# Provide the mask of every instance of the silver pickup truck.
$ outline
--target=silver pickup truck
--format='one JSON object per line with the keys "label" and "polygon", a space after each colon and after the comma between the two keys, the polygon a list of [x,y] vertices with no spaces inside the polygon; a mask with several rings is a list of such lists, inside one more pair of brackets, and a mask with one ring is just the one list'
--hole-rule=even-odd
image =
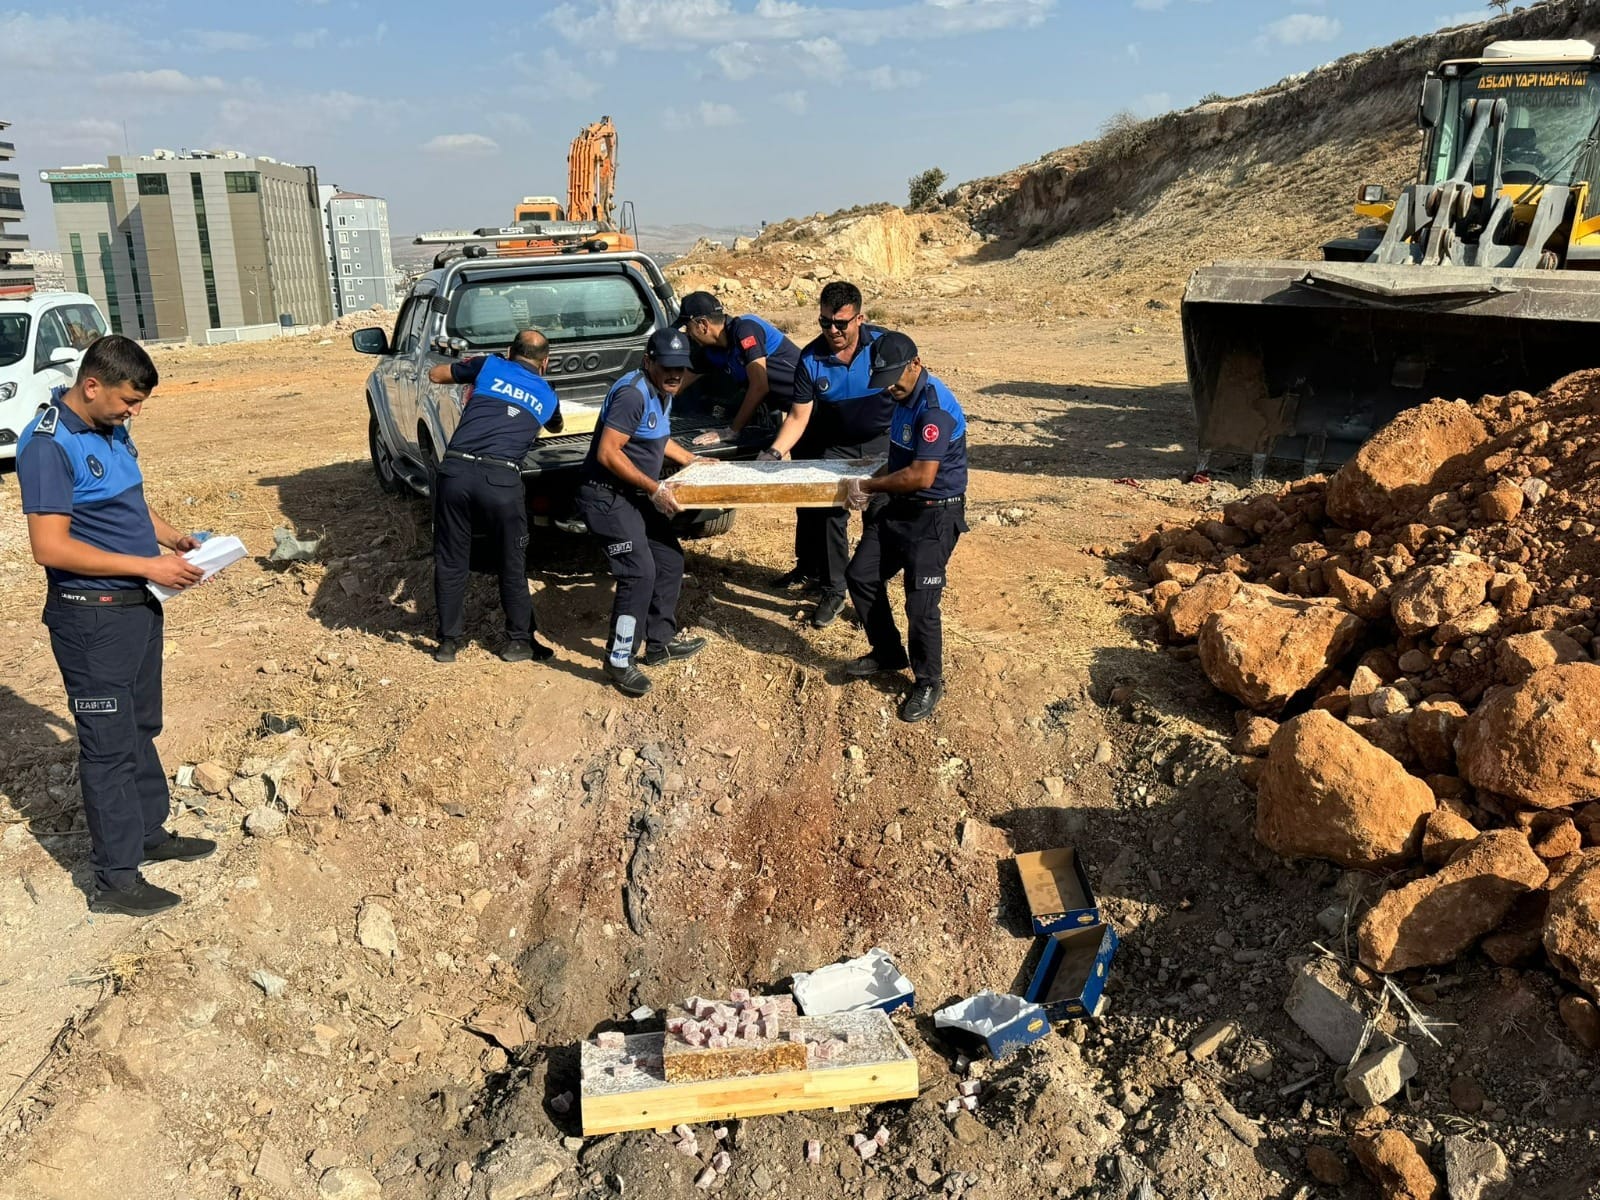
{"label": "silver pickup truck", "polygon": [[[429,367],[452,359],[505,350],[517,331],[538,328],[552,343],[547,377],[559,394],[566,425],[561,433],[542,435],[521,465],[532,521],[581,532],[573,504],[580,472],[604,396],[616,378],[641,365],[648,335],[677,318],[677,300],[654,260],[639,252],[575,253],[536,257],[493,254],[475,246],[439,256],[433,269],[414,282],[401,307],[392,335],[379,327],[353,332],[353,348],[380,359],[366,381],[370,457],[379,486],[388,494],[430,495],[432,478],[460,416],[461,388],[428,382]],[[693,388],[673,405],[673,437],[687,445],[697,433],[726,423]],[[730,510],[691,510],[676,519],[682,536],[709,536],[727,531],[734,517]],[[721,458],[753,457],[754,449],[748,445],[714,447],[708,455]]]}

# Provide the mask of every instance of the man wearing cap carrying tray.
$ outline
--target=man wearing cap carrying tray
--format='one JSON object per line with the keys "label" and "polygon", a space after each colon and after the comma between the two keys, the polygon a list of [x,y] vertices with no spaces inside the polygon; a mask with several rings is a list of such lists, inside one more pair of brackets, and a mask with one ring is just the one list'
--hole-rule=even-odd
{"label": "man wearing cap carrying tray", "polygon": [[691,373],[685,387],[697,377],[718,374],[743,393],[727,427],[701,434],[693,441],[698,447],[737,442],[755,434],[755,430],[747,431],[763,403],[785,411],[793,402],[795,372],[801,355],[797,346],[775,326],[754,314],[729,316],[716,296],[702,291],[689,293],[681,302],[678,323],[693,343]]}
{"label": "man wearing cap carrying tray", "polygon": [[684,383],[691,360],[690,340],[678,329],[662,329],[649,336],[642,368],[621,376],[606,395],[584,466],[584,480],[578,492],[578,509],[592,533],[601,539],[616,588],[607,648],[607,673],[618,689],[630,696],[644,696],[653,684],[635,663],[641,649],[644,664],[652,666],[690,657],[704,648],[705,638],[677,635],[676,614],[685,558],[669,518],[682,510],[669,483],[660,481],[665,462],[684,465],[701,460],[670,438],[671,402]]}
{"label": "man wearing cap carrying tray", "polygon": [[[886,332],[871,347],[870,387],[886,389],[895,402],[886,464],[871,478],[849,482],[848,507],[865,512],[863,536],[846,572],[849,593],[870,641],[870,653],[847,664],[845,674],[858,679],[911,666],[915,683],[898,710],[902,721],[915,722],[930,717],[943,694],[941,603],[948,561],[960,535],[968,530],[963,511],[968,475],[965,414],[947,386],[923,368],[914,342],[902,332]],[[903,570],[910,658],[894,621],[885,584]]]}

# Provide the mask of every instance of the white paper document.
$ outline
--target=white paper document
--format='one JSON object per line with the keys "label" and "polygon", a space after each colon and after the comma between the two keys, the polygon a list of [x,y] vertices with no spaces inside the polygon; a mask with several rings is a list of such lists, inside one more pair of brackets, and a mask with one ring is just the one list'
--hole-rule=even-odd
{"label": "white paper document", "polygon": [[211,578],[226,567],[247,556],[247,550],[239,538],[232,536],[210,537],[196,548],[185,553],[182,557],[203,571],[203,577],[195,584],[183,589],[173,589],[151,582],[147,582],[147,587],[155,597],[163,603],[175,595],[188,591]]}

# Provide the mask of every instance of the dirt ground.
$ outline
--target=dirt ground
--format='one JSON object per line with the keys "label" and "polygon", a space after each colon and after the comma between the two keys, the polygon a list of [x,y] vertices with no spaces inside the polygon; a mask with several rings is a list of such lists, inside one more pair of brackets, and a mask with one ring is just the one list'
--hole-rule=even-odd
{"label": "dirt ground", "polygon": [[[473,582],[471,646],[453,667],[432,663],[429,541],[423,506],[382,496],[367,464],[361,384],[369,364],[340,341],[161,350],[162,386],[135,428],[152,504],[178,526],[239,534],[256,555],[168,609],[164,763],[249,768],[300,736],[319,765],[317,788],[278,839],[245,836],[241,798],[180,789],[176,829],[220,839],[215,859],[149,869],[187,903],[153,921],[89,916],[71,729],[39,613],[43,583],[28,557],[14,475],[0,476],[0,720],[0,1028],[0,1197],[39,1200],[114,1191],[125,1200],[227,1197],[691,1196],[701,1167],[652,1132],[577,1140],[578,1119],[549,1102],[577,1085],[575,1041],[691,994],[765,985],[877,945],[889,949],[918,988],[915,1012],[897,1019],[922,1068],[917,1101],[733,1123],[721,1195],[1238,1198],[1369,1195],[1343,1148],[1353,1118],[1332,1071],[1281,1011],[1292,968],[1338,942],[1315,919],[1361,886],[1330,867],[1279,863],[1250,836],[1253,808],[1224,748],[1233,720],[1192,663],[1159,647],[1144,620],[1115,602],[1125,569],[1093,551],[1233,497],[1231,485],[1185,482],[1195,460],[1177,324],[1170,310],[1126,319],[988,316],[1004,299],[979,292],[914,313],[922,354],[965,403],[972,426],[971,532],[956,551],[945,608],[949,696],[929,724],[901,725],[889,686],[841,682],[837,668],[865,646],[851,621],[818,633],[765,581],[787,567],[792,517],[744,512],[729,535],[692,544],[680,617],[713,643],[635,702],[604,686],[599,656],[611,585],[594,547],[562,534],[535,538],[539,630],[558,652],[548,665],[500,663],[493,583]],[[1597,1074],[1556,1035],[1551,981],[1474,961],[1407,983],[1442,1025],[1439,1046],[1409,1038],[1423,1067],[1393,1119],[1428,1148],[1448,1133],[1477,1132],[1505,1148],[1524,1196],[1594,1196]],[[1100,1021],[1081,1021],[987,1070],[976,1113],[944,1116],[959,1080],[931,1012],[978,989],[1021,990],[1036,957],[1017,877],[991,847],[960,844],[967,818],[1002,827],[1018,850],[1077,844],[1123,941]],[[490,1005],[525,1006],[538,1031],[511,1054],[467,1025]],[[324,540],[314,562],[277,568],[264,560],[278,525]],[[397,954],[363,947],[357,914],[376,905],[393,914]],[[1354,1182],[1319,1187],[1304,1165],[1313,1144],[1342,1156]],[[1222,1051],[1196,1059],[1184,1047],[1218,1020],[1236,1027]],[[889,1148],[863,1165],[849,1135],[889,1127]],[[822,1140],[823,1165],[804,1164],[805,1139]],[[286,981],[278,996],[251,980],[261,970]]]}

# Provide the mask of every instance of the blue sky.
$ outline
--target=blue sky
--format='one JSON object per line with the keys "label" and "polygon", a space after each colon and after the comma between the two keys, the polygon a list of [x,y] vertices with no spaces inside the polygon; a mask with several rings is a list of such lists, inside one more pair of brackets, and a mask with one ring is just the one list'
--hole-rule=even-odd
{"label": "blue sky", "polygon": [[1125,108],[1147,116],[1215,92],[1237,94],[1367,47],[1491,13],[1473,0],[1038,0],[586,0],[549,4],[422,4],[404,0],[267,0],[251,6],[156,0],[7,9],[0,0],[0,118],[11,121],[34,244],[52,248],[56,240],[40,169],[99,160],[124,148],[232,148],[317,167],[323,181],[387,197],[394,232],[500,222],[523,193],[564,193],[566,144],[583,123],[609,113],[620,127],[619,197],[634,200],[642,223],[746,224],[878,200],[903,201],[907,176],[938,165],[955,181],[999,172],[1094,134],[1108,115]]}

